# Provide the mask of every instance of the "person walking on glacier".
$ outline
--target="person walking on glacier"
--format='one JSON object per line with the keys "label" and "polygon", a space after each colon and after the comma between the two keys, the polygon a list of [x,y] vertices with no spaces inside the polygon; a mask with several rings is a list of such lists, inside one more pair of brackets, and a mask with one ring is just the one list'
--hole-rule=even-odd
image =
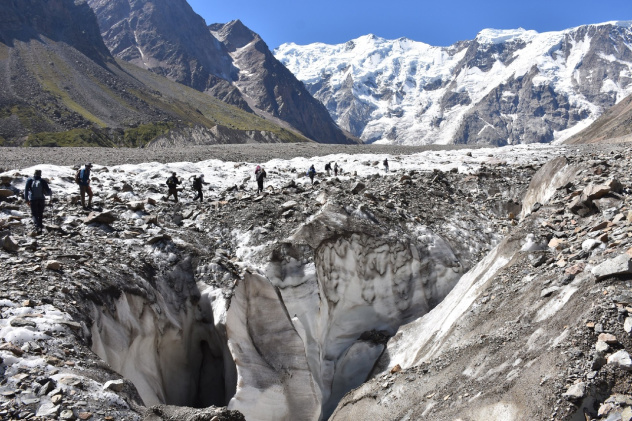
{"label": "person walking on glacier", "polygon": [[198,177],[194,176],[192,176],[193,180],[192,186],[193,190],[197,192],[197,196],[193,199],[194,201],[198,199],[202,202],[203,202],[203,194],[202,189],[204,184],[210,184],[205,182],[204,181],[204,176],[203,174]]}
{"label": "person walking on glacier", "polygon": [[178,203],[178,197],[177,186],[181,184],[181,182],[178,178],[176,174],[176,172],[172,172],[172,175],[166,180],[166,184],[168,187],[168,192],[167,197],[162,199],[168,201],[169,198],[172,194],[174,197],[175,203]]}
{"label": "person walking on glacier", "polygon": [[36,234],[41,234],[43,230],[43,217],[45,206],[45,196],[51,196],[52,192],[47,182],[41,178],[41,170],[35,170],[33,177],[32,177],[27,180],[24,192],[24,198],[28,206],[30,206]]}
{"label": "person walking on glacier", "polygon": [[383,162],[383,166],[384,166],[385,173],[388,173],[389,171],[389,165],[388,160],[386,157]]}
{"label": "person walking on glacier", "polygon": [[262,193],[264,188],[264,179],[266,178],[267,174],[264,168],[258,166],[256,172],[255,171],[255,176],[258,187],[258,194]]}
{"label": "person walking on glacier", "polygon": [[[90,186],[90,172],[92,167],[92,163],[87,163],[83,168],[76,172],[75,179],[76,183],[79,185],[80,189],[81,203],[84,210],[92,208],[92,202],[93,194],[92,190]],[[87,208],[85,202],[85,197],[86,193],[88,196],[88,203]]]}
{"label": "person walking on glacier", "polygon": [[316,174],[316,171],[314,165],[311,165],[307,172],[308,177],[309,176],[312,186],[314,183],[314,178]]}

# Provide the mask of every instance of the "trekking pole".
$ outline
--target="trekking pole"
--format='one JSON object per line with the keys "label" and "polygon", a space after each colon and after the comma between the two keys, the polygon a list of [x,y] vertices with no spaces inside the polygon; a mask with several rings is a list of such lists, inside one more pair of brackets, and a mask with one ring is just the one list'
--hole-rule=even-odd
{"label": "trekking pole", "polygon": [[51,225],[53,226],[55,225],[54,216],[54,211],[53,198],[53,194],[51,193],[49,201],[50,210],[51,218]]}

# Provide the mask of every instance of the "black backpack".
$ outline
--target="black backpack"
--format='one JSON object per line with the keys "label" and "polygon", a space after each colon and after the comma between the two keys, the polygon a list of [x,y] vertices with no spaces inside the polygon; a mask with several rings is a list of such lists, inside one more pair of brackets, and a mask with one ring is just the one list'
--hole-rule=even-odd
{"label": "black backpack", "polygon": [[31,200],[36,199],[44,199],[44,185],[42,180],[40,179],[33,179],[30,189],[31,193]]}
{"label": "black backpack", "polygon": [[192,185],[194,189],[199,190],[197,189],[201,189],[202,185],[202,183],[201,179],[196,177],[194,180]]}

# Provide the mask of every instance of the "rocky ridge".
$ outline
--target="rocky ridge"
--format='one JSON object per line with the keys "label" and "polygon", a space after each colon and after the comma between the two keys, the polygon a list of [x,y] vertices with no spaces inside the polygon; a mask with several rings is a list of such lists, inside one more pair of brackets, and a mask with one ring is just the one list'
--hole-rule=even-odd
{"label": "rocky ridge", "polygon": [[309,140],[296,132],[222,102],[214,98],[124,62],[116,62],[103,43],[93,11],[85,3],[68,0],[45,1],[9,1],[0,13],[0,78],[5,82],[0,87],[0,146],[143,146],[152,139],[173,131],[173,136],[192,127],[201,131],[206,144],[257,142],[304,142]]}
{"label": "rocky ridge", "polygon": [[103,39],[114,56],[140,67],[165,76],[177,82],[213,96],[223,101],[300,132],[305,136],[320,143],[338,143],[349,144],[358,143],[358,139],[340,129],[320,102],[314,99],[300,82],[272,54],[262,39],[239,21],[207,26],[203,19],[195,13],[186,0],[118,0],[114,1],[98,0],[88,0],[97,16]]}

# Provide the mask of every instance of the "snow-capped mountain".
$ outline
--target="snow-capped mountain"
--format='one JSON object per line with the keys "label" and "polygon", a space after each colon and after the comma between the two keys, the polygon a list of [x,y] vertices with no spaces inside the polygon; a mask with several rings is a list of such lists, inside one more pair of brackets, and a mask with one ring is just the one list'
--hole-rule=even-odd
{"label": "snow-capped mountain", "polygon": [[540,33],[524,29],[506,30],[485,29],[473,40],[459,42],[447,47],[437,47],[403,38],[389,41],[370,34],[337,46],[318,43],[302,46],[291,43],[282,45],[274,51],[275,56],[305,84],[312,95],[323,102],[339,125],[368,142],[407,144],[426,144],[475,143],[499,145],[525,143],[562,141],[590,125],[607,109],[632,93],[632,21],[588,25],[557,32]]}

